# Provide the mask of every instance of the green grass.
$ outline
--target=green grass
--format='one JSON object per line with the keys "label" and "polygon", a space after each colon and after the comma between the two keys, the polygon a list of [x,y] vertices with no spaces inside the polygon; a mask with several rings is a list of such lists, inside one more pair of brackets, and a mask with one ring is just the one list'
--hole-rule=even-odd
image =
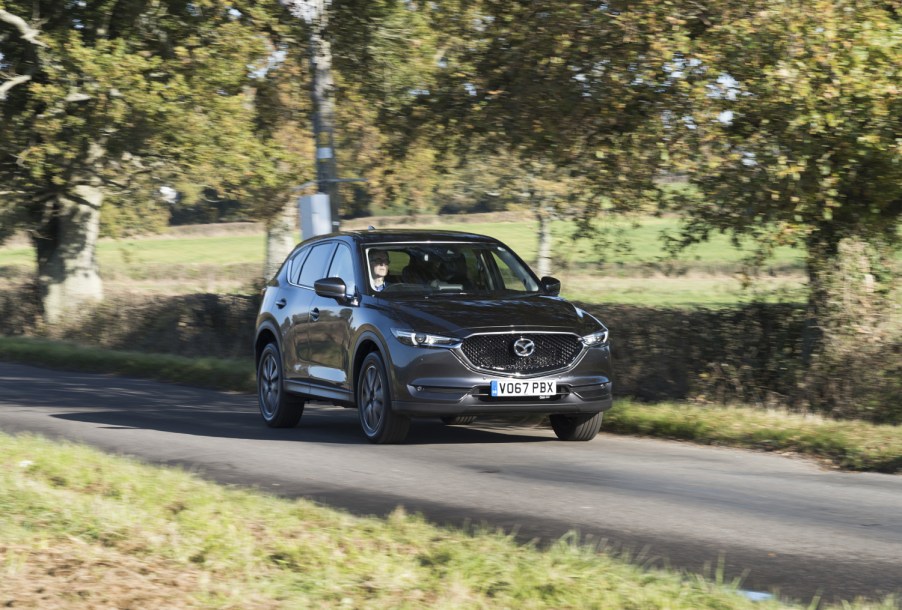
{"label": "green grass", "polygon": [[[558,220],[551,224],[557,265],[600,268],[606,272],[615,271],[622,266],[662,270],[674,264],[706,271],[732,272],[741,266],[742,260],[751,252],[748,247],[738,249],[731,244],[727,236],[717,234],[712,236],[711,241],[690,247],[671,264],[661,239],[662,232],[676,234],[679,227],[677,219],[672,217],[641,217],[631,221],[613,218],[609,221],[596,221],[606,239],[613,243],[629,246],[629,251],[621,252],[612,247],[599,248],[596,242],[586,239],[572,240],[574,223]],[[536,220],[508,223],[442,223],[442,228],[488,234],[506,243],[526,260],[531,261],[535,259],[537,248],[536,234],[538,226]],[[768,264],[771,268],[803,270],[803,259],[799,251],[788,247],[777,248]]]}
{"label": "green grass", "polygon": [[[724,236],[714,236],[711,242],[694,247],[675,261],[667,259],[659,238],[661,230],[677,231],[677,219],[645,217],[637,220],[635,226],[622,220],[613,221],[608,228],[610,240],[631,246],[631,252],[621,252],[609,247],[600,248],[590,240],[571,241],[573,224],[561,220],[552,224],[555,237],[555,262],[552,272],[563,281],[563,296],[586,301],[655,306],[694,307],[725,307],[754,299],[800,301],[805,297],[800,252],[789,248],[778,249],[765,274],[751,289],[744,287],[736,274],[742,270],[742,259],[748,252],[734,248]],[[110,283],[113,291],[138,288],[143,291],[175,293],[204,291],[233,292],[243,290],[259,278],[264,252],[264,235],[166,237],[125,240],[102,240],[98,247],[98,259],[103,277]],[[529,262],[535,261],[537,223],[531,219],[517,222],[476,223],[446,223],[424,227],[469,231],[491,235],[505,242]],[[9,276],[33,273],[35,266],[33,251],[29,248],[0,248],[0,268],[5,268]]]}
{"label": "green grass", "polygon": [[246,360],[230,360],[215,358],[190,358],[173,355],[109,350],[70,343],[36,338],[12,337],[0,337],[0,360],[25,363],[52,368],[88,372],[108,373],[225,390],[253,392],[256,387],[254,377],[253,362]]}
{"label": "green grass", "polygon": [[[0,433],[0,603],[10,607],[287,608],[567,608],[770,609],[794,607],[776,601],[752,602],[737,593],[734,583],[718,583],[699,576],[633,566],[569,535],[547,550],[517,543],[509,536],[485,530],[474,534],[435,527],[398,509],[386,519],[355,517],[302,500],[285,500],[255,492],[214,485],[184,471],[152,467],[74,444],[56,443],[28,435],[11,437]],[[842,606],[850,609],[895,608],[896,602],[891,597],[880,603],[859,602]]]}
{"label": "green grass", "polygon": [[902,426],[876,425],[857,420],[836,421],[813,415],[792,414],[781,410],[767,410],[744,407],[706,406],[683,403],[640,404],[622,399],[605,417],[603,429],[608,432],[685,440],[702,443],[797,453],[816,457],[842,469],[891,473],[902,473]]}
{"label": "green grass", "polygon": [[[661,403],[646,405],[618,399],[613,410],[606,414],[603,430],[607,432],[687,440],[703,444],[715,444],[768,450],[793,452],[818,458],[844,469],[895,473],[902,472],[902,426],[880,426],[861,421],[841,421],[738,406],[734,407],[699,406],[687,403]],[[0,337],[0,360],[71,370],[111,373],[169,381],[225,390],[254,392],[255,386],[252,362],[239,360],[198,359],[167,355],[121,352],[40,339]]]}
{"label": "green grass", "polygon": [[740,279],[729,276],[678,276],[632,277],[587,275],[580,273],[569,273],[565,271],[557,276],[562,282],[562,296],[572,300],[597,304],[614,304],[656,307],[669,307],[687,309],[703,307],[710,308],[728,308],[751,302],[804,302],[806,297],[804,286],[799,278],[784,276],[763,279],[753,287],[744,287]]}

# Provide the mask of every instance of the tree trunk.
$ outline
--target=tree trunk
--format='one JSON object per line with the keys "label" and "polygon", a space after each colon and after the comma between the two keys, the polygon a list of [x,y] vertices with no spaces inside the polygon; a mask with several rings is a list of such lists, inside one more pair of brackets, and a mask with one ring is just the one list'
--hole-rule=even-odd
{"label": "tree trunk", "polygon": [[552,242],[550,218],[551,214],[546,206],[540,204],[537,209],[536,213],[539,225],[538,231],[537,273],[540,278],[551,274],[551,256]]}
{"label": "tree trunk", "polygon": [[806,321],[803,335],[802,350],[802,360],[805,367],[809,366],[815,353],[820,349],[823,339],[823,326],[828,310],[830,295],[829,281],[831,273],[836,265],[838,253],[838,245],[836,240],[827,232],[818,231],[808,239],[807,248],[806,268],[808,277],[808,295]]}
{"label": "tree trunk", "polygon": [[52,215],[39,234],[33,236],[38,258],[38,279],[45,321],[50,324],[59,323],[67,312],[77,311],[84,304],[97,302],[103,299],[103,288],[96,259],[96,246],[99,232],[100,210],[104,195],[98,186],[84,184],[72,188],[70,192],[57,195]]}
{"label": "tree trunk", "polygon": [[280,267],[282,263],[295,246],[297,239],[297,209],[294,198],[289,198],[278,213],[268,220],[266,227],[266,248],[264,268],[264,279],[268,280],[273,277]]}

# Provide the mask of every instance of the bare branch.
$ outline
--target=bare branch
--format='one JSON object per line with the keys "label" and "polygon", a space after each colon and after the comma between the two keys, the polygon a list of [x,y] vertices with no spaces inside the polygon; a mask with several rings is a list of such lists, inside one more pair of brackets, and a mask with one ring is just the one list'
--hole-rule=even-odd
{"label": "bare branch", "polygon": [[46,47],[47,45],[36,38],[40,33],[40,31],[29,26],[25,20],[3,9],[0,9],[0,20],[9,24],[18,29],[23,39],[32,44],[37,46]]}
{"label": "bare branch", "polygon": [[27,75],[20,75],[12,78],[4,82],[0,87],[0,101],[5,101],[7,93],[9,90],[18,85],[29,81],[32,77],[26,74]]}

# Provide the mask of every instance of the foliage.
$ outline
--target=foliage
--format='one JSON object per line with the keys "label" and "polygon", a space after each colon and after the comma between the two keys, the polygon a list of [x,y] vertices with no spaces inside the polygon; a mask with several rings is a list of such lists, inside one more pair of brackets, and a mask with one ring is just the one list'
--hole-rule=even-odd
{"label": "foliage", "polygon": [[761,0],[752,2],[695,4],[680,21],[669,68],[675,73],[674,85],[688,105],[674,108],[669,127],[675,167],[699,187],[702,197],[690,201],[686,209],[692,216],[683,240],[689,242],[706,238],[711,230],[753,235],[765,255],[777,243],[806,246],[813,297],[823,304],[823,274],[834,263],[842,238],[858,238],[872,244],[896,243],[902,204],[902,99],[902,23],[897,2],[822,0],[805,3],[783,0]]}
{"label": "foliage", "polygon": [[436,37],[428,18],[432,10],[428,3],[412,3],[395,0],[338,0],[333,2],[330,26],[335,73],[337,112],[337,150],[340,173],[352,177],[361,177],[367,180],[366,186],[346,187],[347,199],[344,212],[351,217],[382,210],[419,214],[434,211],[433,190],[442,179],[435,172],[435,148],[428,133],[414,129],[420,99],[431,91],[438,68],[436,61]]}
{"label": "foliage", "polygon": [[[7,128],[1,143],[3,158],[1,167],[6,185],[15,190],[5,201],[19,204],[33,221],[41,218],[40,193],[69,187],[76,169],[88,169],[111,189],[128,189],[133,175],[172,173],[175,163],[210,166],[216,158],[220,167],[241,165],[233,156],[243,149],[230,144],[229,138],[241,136],[248,115],[243,110],[247,74],[232,67],[257,63],[266,53],[264,41],[255,32],[265,15],[252,7],[208,1],[202,6],[135,2],[113,7],[103,3],[7,3],[7,8],[41,22],[40,39],[47,44],[34,54],[11,37],[5,37],[1,52],[7,65],[34,72],[31,82],[13,89],[2,109]],[[100,163],[87,163],[90,146],[100,145]]]}
{"label": "foliage", "polygon": [[436,120],[435,136],[460,156],[474,155],[476,163],[484,151],[509,151],[522,160],[559,168],[565,174],[555,180],[581,177],[589,183],[595,196],[566,204],[569,211],[591,218],[606,203],[622,210],[636,209],[656,192],[655,178],[660,164],[662,119],[667,100],[664,47],[657,42],[671,31],[665,17],[673,7],[657,2],[615,2],[598,5],[560,1],[542,3],[488,1],[443,3],[435,16],[444,66],[433,95],[425,101]]}

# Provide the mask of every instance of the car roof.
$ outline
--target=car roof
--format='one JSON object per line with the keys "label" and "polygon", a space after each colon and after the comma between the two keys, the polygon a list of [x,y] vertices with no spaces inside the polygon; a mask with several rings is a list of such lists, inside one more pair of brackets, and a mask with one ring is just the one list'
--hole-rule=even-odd
{"label": "car roof", "polygon": [[497,243],[496,239],[485,235],[467,232],[440,230],[418,229],[373,229],[369,230],[359,230],[338,232],[319,236],[307,241],[340,237],[349,237],[358,242],[366,244],[412,242],[453,242],[468,241]]}

